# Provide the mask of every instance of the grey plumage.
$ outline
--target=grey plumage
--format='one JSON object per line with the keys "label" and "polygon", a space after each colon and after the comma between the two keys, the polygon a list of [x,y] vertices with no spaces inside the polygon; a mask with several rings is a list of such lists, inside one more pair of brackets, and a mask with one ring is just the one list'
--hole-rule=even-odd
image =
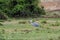
{"label": "grey plumage", "polygon": [[31,19],[30,21],[31,25],[35,27],[39,27],[39,23],[37,22],[33,22]]}

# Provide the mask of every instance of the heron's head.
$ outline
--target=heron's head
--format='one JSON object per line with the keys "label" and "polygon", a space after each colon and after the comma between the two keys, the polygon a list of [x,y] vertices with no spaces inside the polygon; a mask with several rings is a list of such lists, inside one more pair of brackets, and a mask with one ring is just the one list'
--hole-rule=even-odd
{"label": "heron's head", "polygon": [[31,23],[35,22],[35,20],[29,20],[30,24]]}
{"label": "heron's head", "polygon": [[31,23],[34,21],[32,20],[28,21]]}

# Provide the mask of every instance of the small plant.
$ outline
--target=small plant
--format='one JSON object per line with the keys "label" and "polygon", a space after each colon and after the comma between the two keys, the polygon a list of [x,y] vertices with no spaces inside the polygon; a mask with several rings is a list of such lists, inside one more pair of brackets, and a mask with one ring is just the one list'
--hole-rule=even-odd
{"label": "small plant", "polygon": [[4,22],[4,20],[0,20],[0,22]]}
{"label": "small plant", "polygon": [[5,32],[4,28],[3,30],[2,28],[2,34],[6,33]]}
{"label": "small plant", "polygon": [[54,23],[56,24],[52,24],[52,26],[59,26],[60,24],[58,23]]}
{"label": "small plant", "polygon": [[60,39],[60,36],[57,38]]}
{"label": "small plant", "polygon": [[48,33],[51,33],[49,30]]}
{"label": "small plant", "polygon": [[38,28],[34,30],[36,30],[36,33],[39,33],[40,30]]}
{"label": "small plant", "polygon": [[0,31],[0,40],[5,40],[4,37],[4,36]]}
{"label": "small plant", "polygon": [[31,32],[31,30],[20,30],[23,32],[27,33]]}
{"label": "small plant", "polygon": [[1,24],[0,22],[0,26],[3,26],[2,22]]}
{"label": "small plant", "polygon": [[6,20],[10,22],[12,21],[10,20]]}
{"label": "small plant", "polygon": [[49,40],[53,40],[51,37]]}
{"label": "small plant", "polygon": [[13,30],[16,32],[17,30],[18,29]]}
{"label": "small plant", "polygon": [[19,24],[26,24],[26,21],[22,21],[22,23],[20,20]]}
{"label": "small plant", "polygon": [[47,29],[50,29],[48,26]]}
{"label": "small plant", "polygon": [[39,29],[36,29],[36,31],[39,31]]}
{"label": "small plant", "polygon": [[27,33],[31,32],[28,30],[27,30],[23,30]]}
{"label": "small plant", "polygon": [[53,26],[55,26],[55,24],[50,24]]}
{"label": "small plant", "polygon": [[60,24],[57,20],[55,25],[58,26],[60,25]]}
{"label": "small plant", "polygon": [[59,24],[54,24],[57,26],[59,26]]}
{"label": "small plant", "polygon": [[45,21],[40,22],[43,23],[47,23],[47,21],[43,20]]}

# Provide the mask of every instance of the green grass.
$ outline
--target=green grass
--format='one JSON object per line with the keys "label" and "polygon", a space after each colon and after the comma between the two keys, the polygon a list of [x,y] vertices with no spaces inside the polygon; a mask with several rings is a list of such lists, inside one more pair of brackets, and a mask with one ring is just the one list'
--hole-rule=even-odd
{"label": "green grass", "polygon": [[[60,20],[60,19],[56,20],[58,19],[49,19],[47,20],[43,18],[42,20],[42,17],[39,21],[41,25],[41,27],[36,28],[38,27],[33,27],[32,25],[28,23],[24,24],[19,24],[20,21],[28,21],[30,19],[27,19],[23,20],[25,19],[13,20],[9,21],[1,22],[3,25],[4,26],[0,26],[0,39],[3,40],[60,40],[60,26],[59,24],[59,26],[52,26],[52,24],[57,23],[58,23],[59,20],[60,22]],[[47,23],[45,24],[41,23],[44,19]],[[53,21],[57,21],[56,22],[52,22]],[[50,22],[48,21],[52,21]],[[60,25],[60,23],[59,21],[59,23]]]}

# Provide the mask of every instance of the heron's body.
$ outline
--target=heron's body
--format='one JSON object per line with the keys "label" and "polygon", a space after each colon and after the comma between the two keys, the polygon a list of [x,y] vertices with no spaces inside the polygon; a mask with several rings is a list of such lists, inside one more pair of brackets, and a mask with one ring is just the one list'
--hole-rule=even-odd
{"label": "heron's body", "polygon": [[39,24],[37,22],[33,22],[32,24],[31,22],[32,26],[39,27]]}
{"label": "heron's body", "polygon": [[30,20],[31,25],[35,27],[39,27],[39,23],[36,21],[32,22],[34,21]]}

